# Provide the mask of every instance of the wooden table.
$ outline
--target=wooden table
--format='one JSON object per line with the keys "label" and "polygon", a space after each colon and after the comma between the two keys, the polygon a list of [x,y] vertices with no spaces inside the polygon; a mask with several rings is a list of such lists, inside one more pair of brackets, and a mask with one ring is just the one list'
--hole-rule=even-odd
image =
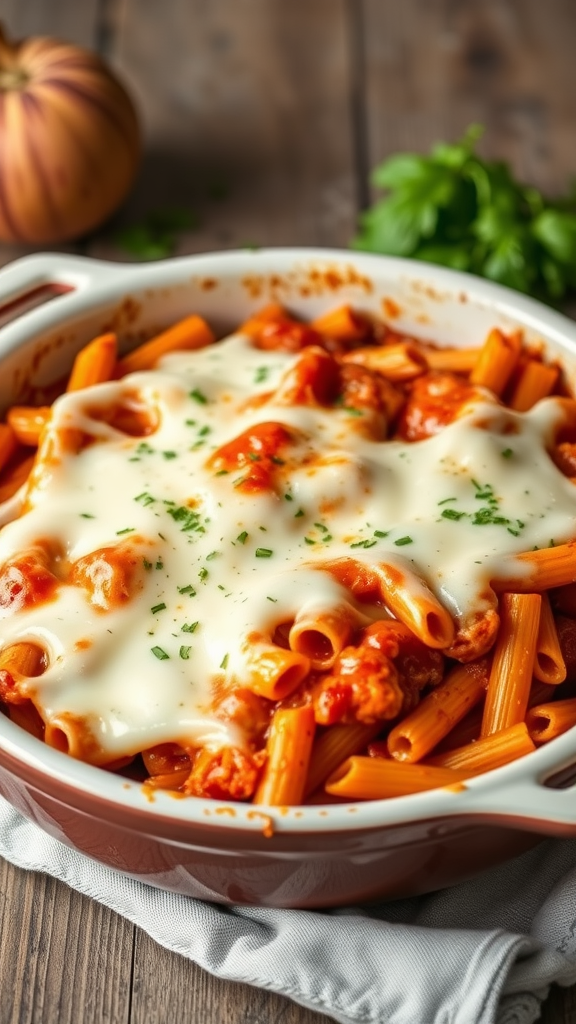
{"label": "wooden table", "polygon": [[[310,244],[346,246],[353,233],[358,210],[369,201],[368,169],[395,150],[424,148],[438,138],[455,139],[473,121],[487,125],[483,152],[510,160],[517,174],[547,191],[561,190],[576,171],[576,108],[574,104],[575,0],[401,0],[107,0],[0,0],[0,15],[11,35],[54,34],[91,47],[107,56],[130,86],[139,105],[146,141],[141,173],[129,200],[114,222],[68,250],[116,260],[130,259],[115,242],[120,226],[138,223],[153,209],[186,208],[197,214],[198,227],[180,234],[175,251],[183,253],[249,245]],[[165,951],[131,924],[59,883],[0,865],[0,1024],[161,1024],[180,1020],[203,1024],[320,1024],[324,1017],[248,987],[216,981],[185,959]],[[544,1024],[575,1024],[576,995],[554,990],[544,1009]],[[8,262],[31,249],[0,247],[0,262]]]}

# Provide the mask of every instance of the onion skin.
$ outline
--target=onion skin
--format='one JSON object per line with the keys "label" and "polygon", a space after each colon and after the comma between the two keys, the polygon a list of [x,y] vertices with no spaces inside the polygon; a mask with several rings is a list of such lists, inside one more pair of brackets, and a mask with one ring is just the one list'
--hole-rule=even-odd
{"label": "onion skin", "polygon": [[134,179],[140,156],[140,132],[135,108],[126,91],[102,60],[93,52],[47,37],[30,38],[14,45],[8,43],[0,28],[0,240],[34,244],[60,243],[79,237],[93,230],[112,214],[126,195]]}

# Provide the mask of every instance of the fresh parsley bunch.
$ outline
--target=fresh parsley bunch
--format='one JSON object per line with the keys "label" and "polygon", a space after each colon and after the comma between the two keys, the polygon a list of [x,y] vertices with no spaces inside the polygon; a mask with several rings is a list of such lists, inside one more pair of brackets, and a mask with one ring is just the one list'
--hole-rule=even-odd
{"label": "fresh parsley bunch", "polygon": [[576,196],[572,194],[551,203],[537,190],[515,181],[507,163],[485,161],[474,151],[483,128],[472,124],[458,144],[435,144],[429,156],[410,153],[393,155],[374,170],[373,184],[389,193],[361,215],[359,231],[352,243],[353,248],[379,253],[416,258],[475,273],[554,304],[576,287]]}

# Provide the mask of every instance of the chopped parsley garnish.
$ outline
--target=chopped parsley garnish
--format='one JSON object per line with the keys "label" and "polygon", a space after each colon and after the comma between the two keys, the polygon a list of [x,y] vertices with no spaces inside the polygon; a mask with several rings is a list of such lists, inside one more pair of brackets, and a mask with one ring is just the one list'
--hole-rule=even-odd
{"label": "chopped parsley garnish", "polygon": [[156,499],[152,495],[147,492],[143,492],[133,499],[144,506],[154,503]]}
{"label": "chopped parsley garnish", "polygon": [[438,502],[438,505],[441,506],[450,502],[458,500],[454,497],[444,498],[443,500]]}
{"label": "chopped parsley garnish", "polygon": [[158,646],[154,646],[151,650],[155,657],[160,660],[164,660],[169,659],[169,654],[162,648]]}
{"label": "chopped parsley garnish", "polygon": [[257,384],[265,382],[267,380],[269,372],[269,368],[265,366],[259,366],[256,370],[254,381]]}
{"label": "chopped parsley garnish", "polygon": [[181,628],[181,631],[188,633],[193,633],[196,629],[200,622],[196,621],[196,622],[184,624]]}
{"label": "chopped parsley garnish", "polygon": [[374,532],[374,536],[378,538],[384,538],[388,536],[389,531],[375,530]]}
{"label": "chopped parsley garnish", "polygon": [[194,587],[190,584],[180,588],[177,588],[179,593],[183,595],[196,596],[196,591]]}
{"label": "chopped parsley garnish", "polygon": [[304,539],[305,543],[312,545],[316,544],[316,540],[313,539],[306,536]]}
{"label": "chopped parsley garnish", "polygon": [[285,500],[289,501],[293,501],[293,495],[292,495],[289,493],[285,493],[284,496]]}
{"label": "chopped parsley garnish", "polygon": [[457,521],[464,517],[467,514],[464,512],[460,512],[454,509],[444,509],[441,514],[443,518],[449,519]]}
{"label": "chopped parsley garnish", "polygon": [[409,536],[405,536],[393,542],[397,546],[405,546],[409,544],[413,543],[413,539]]}
{"label": "chopped parsley garnish", "polygon": [[502,457],[506,458],[510,458],[513,454],[513,450],[510,448],[505,448],[501,453]]}
{"label": "chopped parsley garnish", "polygon": [[80,513],[80,515],[82,518],[89,519],[93,519],[96,517],[92,514],[86,513]]}
{"label": "chopped parsley garnish", "polygon": [[171,460],[177,457],[177,452],[172,450],[166,450],[168,451],[163,451],[163,457],[167,460]]}
{"label": "chopped parsley garnish", "polygon": [[191,649],[190,646],[180,646],[179,653],[179,657],[183,660],[188,660]]}
{"label": "chopped parsley garnish", "polygon": [[146,558],[143,558],[143,565],[146,570],[151,570],[153,567],[153,563],[148,561]]}
{"label": "chopped parsley garnish", "polygon": [[249,536],[247,531],[243,531],[238,535],[237,539],[241,544],[245,544],[245,543]]}
{"label": "chopped parsley garnish", "polygon": [[273,550],[271,549],[258,547],[255,552],[255,557],[260,558],[268,558],[273,556]]}
{"label": "chopped parsley garnish", "polygon": [[197,387],[189,393],[189,397],[198,403],[203,405],[209,403],[207,398]]}
{"label": "chopped parsley garnish", "polygon": [[161,611],[166,609],[166,603],[163,602],[156,605],[151,608],[151,613],[155,615]]}
{"label": "chopped parsley garnish", "polygon": [[[373,539],[366,539],[351,543],[350,548],[363,548],[367,549],[372,547],[376,545],[377,541]],[[398,540],[396,543],[400,543]]]}
{"label": "chopped parsley garnish", "polygon": [[206,560],[212,560],[216,558],[220,555],[220,551],[213,551],[206,555]]}
{"label": "chopped parsley garnish", "polygon": [[208,570],[204,567],[202,567],[199,571],[198,575],[201,581],[205,582],[209,575],[209,574]]}
{"label": "chopped parsley garnish", "polygon": [[277,603],[277,599],[271,596],[267,596],[267,600],[271,601],[269,602]]}
{"label": "chopped parsley garnish", "polygon": [[227,668],[229,657],[229,656],[227,652],[224,656],[220,665],[220,668],[225,670]]}
{"label": "chopped parsley garnish", "polygon": [[203,533],[206,531],[200,521],[200,514],[184,506],[177,506],[179,507],[167,509],[168,514],[173,518],[175,522],[179,524],[182,532],[194,532]]}
{"label": "chopped parsley garnish", "polygon": [[305,515],[304,510],[300,508],[295,514],[294,517],[295,518],[303,517]]}
{"label": "chopped parsley garnish", "polygon": [[134,531],[135,528],[131,527],[127,528],[124,528],[120,530],[116,531],[116,535],[123,535]]}

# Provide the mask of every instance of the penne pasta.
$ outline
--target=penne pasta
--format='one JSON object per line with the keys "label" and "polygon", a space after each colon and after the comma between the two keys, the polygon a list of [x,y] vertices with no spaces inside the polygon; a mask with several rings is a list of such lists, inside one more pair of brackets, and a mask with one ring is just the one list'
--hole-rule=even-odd
{"label": "penne pasta", "polygon": [[302,803],[314,737],[315,729],[314,712],[311,706],[289,708],[280,708],[274,713],[266,747],[266,760],[259,783],[254,796],[255,803],[277,806],[296,805]]}
{"label": "penne pasta", "polygon": [[518,554],[512,558],[502,560],[498,575],[491,582],[495,590],[499,592],[514,590],[519,593],[529,593],[533,591],[544,591],[576,582],[576,540],[568,543]]}
{"label": "penne pasta", "polygon": [[119,360],[116,367],[116,375],[121,376],[150,369],[156,364],[161,357],[171,352],[178,351],[199,349],[213,344],[215,337],[207,323],[199,316],[194,315],[187,317],[143,344]]}
{"label": "penne pasta", "polygon": [[421,346],[420,351],[429,369],[438,372],[447,372],[469,374],[477,364],[480,350],[473,348],[434,348]]}
{"label": "penne pasta", "polygon": [[396,760],[412,763],[422,760],[485,695],[488,682],[488,661],[484,660],[456,667],[449,673],[444,682],[425,697],[410,714],[392,729],[388,737],[388,750]]}
{"label": "penne pasta", "polygon": [[350,605],[341,605],[325,611],[304,611],[297,616],[290,630],[288,639],[291,650],[305,656],[309,661],[312,669],[326,669],[331,668],[339,654],[348,642],[355,624],[358,620],[358,615]]}
{"label": "penne pasta", "polygon": [[489,334],[478,355],[478,359],[470,374],[470,382],[475,385],[489,388],[496,396],[502,394],[517,363],[521,349],[521,338],[519,334],[506,335],[498,328],[494,328]]}
{"label": "penne pasta", "polygon": [[325,784],[325,789],[329,794],[352,800],[370,800],[396,797],[443,787],[458,787],[469,777],[466,771],[418,764],[401,764],[393,760],[356,756],[352,756],[330,775]]}
{"label": "penne pasta", "polygon": [[335,725],[326,730],[316,738],[312,751],[304,793],[304,797],[308,797],[320,787],[331,773],[351,755],[361,752],[378,734],[382,727],[380,722],[370,725],[358,722],[348,725]]}
{"label": "penne pasta", "polygon": [[566,666],[560,645],[557,630],[548,595],[544,593],[541,597],[541,606],[539,627],[536,645],[536,651],[533,669],[534,677],[544,683],[555,685],[564,681],[567,673]]}
{"label": "penne pasta", "polygon": [[524,365],[507,404],[516,411],[525,412],[543,398],[551,394],[557,382],[559,375],[559,366],[551,366],[530,358]]}
{"label": "penne pasta", "polygon": [[501,625],[495,647],[486,696],[481,732],[482,738],[524,721],[529,699],[539,626],[541,602],[540,594],[514,594],[504,593],[501,598],[500,607]]}
{"label": "penne pasta", "polygon": [[81,350],[76,357],[72,369],[67,386],[67,391],[73,391],[88,387],[110,380],[113,375],[117,358],[117,342],[116,335],[112,333],[107,333],[96,338]]}
{"label": "penne pasta", "polygon": [[395,344],[357,348],[344,357],[345,361],[357,363],[377,372],[392,382],[408,381],[423,373],[426,368],[426,362],[419,348],[409,341],[403,341]]}
{"label": "penne pasta", "polygon": [[533,751],[535,746],[526,723],[521,722],[459,747],[428,758],[426,763],[432,766],[448,768],[463,771],[471,776],[500,767]]}
{"label": "penne pasta", "polygon": [[369,323],[366,318],[357,312],[349,305],[342,305],[319,316],[312,320],[310,326],[320,334],[330,339],[343,341],[349,344],[363,340],[369,331]]}
{"label": "penne pasta", "polygon": [[40,407],[12,406],[8,412],[7,421],[19,443],[26,446],[34,447],[38,446],[41,435],[50,416],[50,407],[44,406]]}
{"label": "penne pasta", "polygon": [[526,717],[526,723],[529,734],[534,743],[543,743],[555,738],[565,732],[576,724],[576,697],[539,704],[529,710]]}

